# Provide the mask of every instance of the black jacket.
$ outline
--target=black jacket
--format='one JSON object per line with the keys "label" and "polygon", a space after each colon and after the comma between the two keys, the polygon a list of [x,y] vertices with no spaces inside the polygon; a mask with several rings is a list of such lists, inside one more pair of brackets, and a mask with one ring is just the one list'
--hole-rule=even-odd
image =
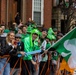
{"label": "black jacket", "polygon": [[[23,42],[19,42],[17,48],[17,50],[16,55],[15,53],[12,57],[11,55],[10,65],[12,69],[19,58],[20,59],[21,58],[17,57],[17,52],[20,51],[24,51],[24,43]],[[19,68],[20,66],[20,60],[19,60],[15,68]]]}
{"label": "black jacket", "polygon": [[16,49],[11,46],[13,45],[8,45],[10,44],[6,43],[6,39],[2,37],[0,37],[0,56],[10,54],[10,55],[14,53],[16,53]]}

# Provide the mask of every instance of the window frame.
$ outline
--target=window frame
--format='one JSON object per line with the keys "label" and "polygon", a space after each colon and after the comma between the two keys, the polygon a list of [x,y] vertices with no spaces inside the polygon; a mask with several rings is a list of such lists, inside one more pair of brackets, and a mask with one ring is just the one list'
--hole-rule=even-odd
{"label": "window frame", "polygon": [[[37,27],[42,27],[43,26],[44,16],[44,0],[41,0],[41,25],[37,25]],[[34,11],[34,0],[32,0],[32,20],[34,20],[34,12],[38,12],[36,11]]]}

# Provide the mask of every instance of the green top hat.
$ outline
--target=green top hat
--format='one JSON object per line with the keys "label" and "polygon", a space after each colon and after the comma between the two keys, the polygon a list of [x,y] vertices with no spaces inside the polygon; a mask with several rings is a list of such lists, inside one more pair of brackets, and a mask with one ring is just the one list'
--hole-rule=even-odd
{"label": "green top hat", "polygon": [[33,34],[36,33],[34,34],[40,35],[40,31],[38,29],[34,29],[30,32]]}
{"label": "green top hat", "polygon": [[47,38],[50,40],[56,40],[56,37],[53,35],[47,35]]}
{"label": "green top hat", "polygon": [[49,28],[47,38],[51,40],[56,40],[56,38],[54,32],[52,28]]}
{"label": "green top hat", "polygon": [[48,33],[49,34],[54,34],[54,32],[52,28],[49,28]]}

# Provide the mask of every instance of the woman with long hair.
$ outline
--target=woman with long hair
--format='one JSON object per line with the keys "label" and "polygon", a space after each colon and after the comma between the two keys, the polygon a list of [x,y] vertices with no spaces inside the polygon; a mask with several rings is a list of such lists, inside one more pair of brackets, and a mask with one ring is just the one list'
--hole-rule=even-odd
{"label": "woman with long hair", "polygon": [[[15,36],[14,31],[13,33],[12,31],[8,33],[6,37],[6,39],[2,39],[2,42],[0,42],[1,46],[1,48],[0,55],[1,53],[0,58],[0,75],[10,75],[10,62],[8,61],[8,63],[7,61],[8,59],[8,56],[7,56],[3,58],[3,56],[7,55],[11,55],[14,51],[15,53],[15,48],[18,47],[14,44],[15,38]],[[7,63],[6,65],[6,61]],[[1,37],[0,36],[0,38],[1,38]]]}

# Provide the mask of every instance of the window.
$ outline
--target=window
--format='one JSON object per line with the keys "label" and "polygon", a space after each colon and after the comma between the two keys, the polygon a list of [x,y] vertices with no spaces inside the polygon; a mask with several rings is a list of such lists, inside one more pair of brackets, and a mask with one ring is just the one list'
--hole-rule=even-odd
{"label": "window", "polygon": [[43,7],[44,3],[42,2],[45,0],[33,0],[32,4],[33,2],[32,7],[32,18],[36,23],[38,27],[43,25]]}
{"label": "window", "polygon": [[41,25],[41,12],[34,12],[34,19],[37,24],[37,25]]}

